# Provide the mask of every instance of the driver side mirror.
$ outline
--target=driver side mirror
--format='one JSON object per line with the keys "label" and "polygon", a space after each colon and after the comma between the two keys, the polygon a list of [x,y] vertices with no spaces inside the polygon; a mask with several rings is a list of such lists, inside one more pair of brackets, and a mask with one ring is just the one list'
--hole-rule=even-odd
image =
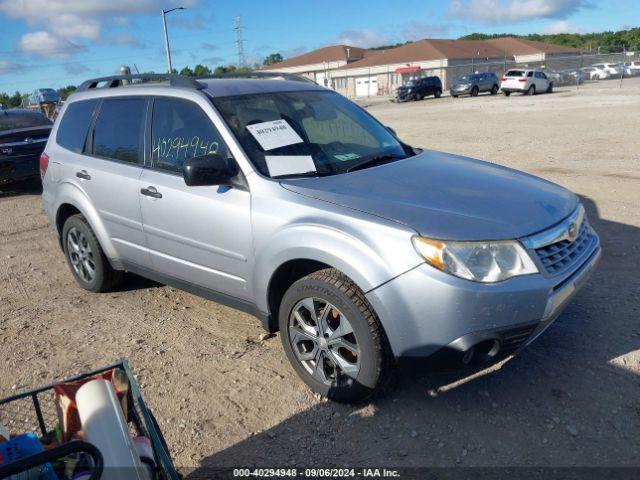
{"label": "driver side mirror", "polygon": [[187,186],[201,186],[228,185],[239,172],[238,164],[231,158],[224,158],[216,154],[210,154],[202,156],[190,158],[185,160],[183,168],[183,178]]}

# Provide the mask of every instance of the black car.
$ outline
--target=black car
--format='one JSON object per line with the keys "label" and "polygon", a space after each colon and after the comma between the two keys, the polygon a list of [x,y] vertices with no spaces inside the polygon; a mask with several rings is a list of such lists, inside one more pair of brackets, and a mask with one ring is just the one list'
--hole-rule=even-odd
{"label": "black car", "polygon": [[440,78],[436,76],[429,77],[425,77],[408,81],[405,85],[398,87],[396,94],[396,100],[399,102],[413,100],[420,100],[427,96],[433,95],[435,98],[439,98],[442,93],[442,84]]}
{"label": "black car", "polygon": [[52,122],[41,113],[22,109],[2,109],[0,113],[0,184],[29,179],[39,175],[39,161],[52,127]]}

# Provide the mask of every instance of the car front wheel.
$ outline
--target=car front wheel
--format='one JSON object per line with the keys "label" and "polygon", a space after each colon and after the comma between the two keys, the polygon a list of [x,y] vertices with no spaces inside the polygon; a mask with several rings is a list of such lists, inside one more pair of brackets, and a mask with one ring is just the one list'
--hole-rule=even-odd
{"label": "car front wheel", "polygon": [[74,277],[81,287],[92,292],[104,292],[110,290],[118,284],[122,276],[122,272],[114,270],[109,263],[94,233],[83,215],[79,214],[70,217],[65,221],[62,232],[63,248],[67,261]]}
{"label": "car front wheel", "polygon": [[361,401],[369,397],[381,383],[389,369],[390,355],[386,340],[375,313],[362,292],[347,276],[335,269],[326,269],[311,274],[295,282],[284,295],[279,312],[279,324],[282,343],[286,354],[295,371],[314,392],[336,401],[349,403]]}

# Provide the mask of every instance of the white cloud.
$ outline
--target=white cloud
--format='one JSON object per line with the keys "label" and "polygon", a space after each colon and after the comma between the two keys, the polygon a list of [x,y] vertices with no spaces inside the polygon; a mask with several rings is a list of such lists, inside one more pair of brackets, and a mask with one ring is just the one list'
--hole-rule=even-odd
{"label": "white cloud", "polygon": [[368,29],[353,29],[342,32],[338,38],[337,43],[363,48],[375,47],[390,43],[390,39],[388,35],[380,31]]}
{"label": "white cloud", "polygon": [[554,19],[562,19],[585,8],[593,6],[590,0],[452,0],[449,9],[449,14],[454,17],[478,21],[488,24],[511,23],[543,18]]}
{"label": "white cloud", "polygon": [[0,60],[0,74],[14,73],[23,71],[26,68],[22,65],[11,61]]}
{"label": "white cloud", "polygon": [[568,21],[564,20],[561,20],[556,22],[549,24],[543,27],[543,33],[548,34],[573,33],[580,33],[584,30]]}
{"label": "white cloud", "polygon": [[20,48],[25,52],[45,56],[65,57],[79,48],[74,41],[81,40],[95,40],[100,38],[103,21],[107,20],[119,25],[126,24],[128,15],[143,14],[159,14],[161,7],[168,8],[179,5],[187,7],[195,5],[198,0],[164,0],[161,5],[155,0],[0,0],[0,13],[14,19],[23,20],[36,31],[23,35],[20,41]]}
{"label": "white cloud", "polygon": [[66,58],[77,51],[83,49],[79,45],[75,44],[68,40],[45,31],[39,31],[25,34],[20,38],[20,49],[24,52],[43,57],[48,58],[52,57],[57,58]]}

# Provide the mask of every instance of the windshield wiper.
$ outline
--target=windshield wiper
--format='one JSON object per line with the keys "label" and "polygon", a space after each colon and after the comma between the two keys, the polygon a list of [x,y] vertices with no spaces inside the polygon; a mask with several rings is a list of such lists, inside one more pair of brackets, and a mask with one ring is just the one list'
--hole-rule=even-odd
{"label": "windshield wiper", "polygon": [[355,164],[347,169],[346,172],[351,172],[372,166],[396,160],[399,160],[407,158],[407,156],[398,155],[390,154],[385,154],[383,155],[375,156]]}
{"label": "windshield wiper", "polygon": [[306,171],[308,172],[293,173],[289,174],[285,174],[273,176],[270,178],[277,179],[297,178],[308,177],[317,177],[326,176],[330,173],[323,173],[315,171]]}

